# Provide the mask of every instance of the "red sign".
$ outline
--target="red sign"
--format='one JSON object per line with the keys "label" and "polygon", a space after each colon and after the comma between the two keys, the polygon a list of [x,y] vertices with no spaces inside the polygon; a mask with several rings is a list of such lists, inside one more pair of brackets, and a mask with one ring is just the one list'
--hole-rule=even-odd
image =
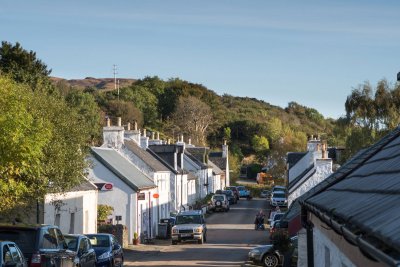
{"label": "red sign", "polygon": [[157,199],[158,197],[159,199],[159,194],[158,193],[154,193],[153,196],[153,198]]}
{"label": "red sign", "polygon": [[104,185],[104,189],[108,190],[112,190],[113,188],[113,184],[109,183],[108,183]]}

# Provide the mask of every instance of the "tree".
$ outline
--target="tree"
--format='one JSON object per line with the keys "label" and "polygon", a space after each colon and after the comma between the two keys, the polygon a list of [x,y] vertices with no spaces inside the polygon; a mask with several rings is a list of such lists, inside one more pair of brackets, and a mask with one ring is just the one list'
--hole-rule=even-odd
{"label": "tree", "polygon": [[260,163],[265,164],[265,161],[267,157],[267,154],[270,148],[269,146],[269,142],[267,138],[263,136],[254,135],[251,141],[253,147],[256,153],[257,158],[259,159]]}
{"label": "tree", "polygon": [[207,130],[212,120],[212,115],[210,107],[195,97],[190,96],[188,97],[183,97],[179,98],[178,104],[177,108],[172,117],[174,122],[179,128],[182,133],[192,138],[195,144],[201,145],[205,145],[206,143]]}
{"label": "tree", "polygon": [[28,51],[22,48],[18,42],[14,45],[8,42],[3,41],[0,50],[0,73],[8,75],[14,80],[19,83],[24,83],[29,85],[32,90],[39,88],[49,91],[54,87],[52,87],[48,78],[51,72],[44,63],[40,60],[36,58],[36,53],[32,51]]}
{"label": "tree", "polygon": [[87,126],[88,128],[86,131],[89,133],[90,141],[98,140],[100,137],[100,129],[101,125],[100,120],[100,110],[94,99],[93,95],[77,90],[72,90],[67,94],[65,98],[67,103],[69,107],[71,107],[77,111],[81,118],[82,126]]}

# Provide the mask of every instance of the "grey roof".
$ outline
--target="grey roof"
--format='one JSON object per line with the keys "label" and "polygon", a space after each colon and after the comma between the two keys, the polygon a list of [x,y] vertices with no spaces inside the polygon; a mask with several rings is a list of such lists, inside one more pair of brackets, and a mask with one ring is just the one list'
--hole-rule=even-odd
{"label": "grey roof", "polygon": [[95,158],[98,160],[136,192],[145,189],[155,188],[156,186],[153,182],[150,177],[145,174],[141,172],[127,159],[114,149],[106,148],[102,148],[92,147],[91,151]]}
{"label": "grey roof", "polygon": [[393,266],[400,264],[400,191],[400,128],[397,128],[371,147],[360,152],[337,171],[311,190],[299,198],[300,203],[327,223],[344,236],[356,241],[356,244],[380,261]]}
{"label": "grey roof", "polygon": [[289,170],[292,167],[299,161],[308,153],[306,152],[289,152],[287,155],[287,163],[289,166]]}
{"label": "grey roof", "polygon": [[187,174],[187,179],[190,180],[196,180],[197,178],[193,173],[189,172],[185,173]]}
{"label": "grey roof", "polygon": [[69,192],[80,191],[87,191],[96,190],[98,189],[97,186],[92,183],[86,179],[84,179],[82,183],[76,186],[69,190],[68,190]]}
{"label": "grey roof", "polygon": [[167,169],[175,174],[178,174],[178,171],[174,169],[175,168],[171,165],[165,160],[161,157],[155,152],[152,150],[148,148],[146,151],[159,161],[160,163],[164,165]]}
{"label": "grey roof", "polygon": [[219,167],[210,160],[209,159],[208,164],[211,168],[212,166],[213,172],[215,175],[219,175],[223,173],[224,173]]}
{"label": "grey roof", "polygon": [[197,158],[187,151],[185,149],[184,155],[186,156],[194,162],[202,169],[206,169],[209,167]]}
{"label": "grey roof", "polygon": [[222,170],[226,170],[227,164],[227,158],[219,157],[215,157],[210,154],[209,159],[210,160]]}
{"label": "grey roof", "polygon": [[206,162],[207,155],[209,148],[205,147],[186,147],[185,151],[186,150],[188,152],[199,161],[203,163],[207,163]]}
{"label": "grey roof", "polygon": [[157,172],[161,172],[165,171],[166,172],[170,170],[163,164],[153,155],[147,151],[138,146],[134,141],[130,140],[125,140],[125,144],[126,148],[132,152],[149,166],[153,171]]}

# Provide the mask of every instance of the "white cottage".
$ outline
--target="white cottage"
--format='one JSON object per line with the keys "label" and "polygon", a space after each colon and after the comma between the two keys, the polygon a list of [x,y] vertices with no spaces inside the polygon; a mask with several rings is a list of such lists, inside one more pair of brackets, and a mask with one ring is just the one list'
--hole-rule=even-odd
{"label": "white cottage", "polygon": [[108,205],[114,208],[113,218],[118,217],[120,223],[127,226],[128,231],[129,241],[131,241],[135,232],[143,236],[150,237],[155,237],[156,235],[158,212],[157,186],[150,177],[142,172],[126,158],[116,150],[111,148],[95,147],[91,148],[92,156],[92,166],[89,170],[88,178],[96,183],[108,183],[112,185],[110,190],[99,192],[98,203]]}
{"label": "white cottage", "polygon": [[97,213],[98,191],[97,187],[91,182],[85,179],[81,184],[64,193],[58,193],[46,194],[44,200],[44,224],[58,225],[63,233],[74,234],[80,234],[97,233]]}

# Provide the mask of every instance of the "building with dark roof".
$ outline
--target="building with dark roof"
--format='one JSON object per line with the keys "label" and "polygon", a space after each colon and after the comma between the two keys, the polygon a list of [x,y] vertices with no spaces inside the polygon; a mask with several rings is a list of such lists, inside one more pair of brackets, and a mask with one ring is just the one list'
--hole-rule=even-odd
{"label": "building with dark roof", "polygon": [[306,228],[306,245],[307,255],[306,259],[302,259],[303,263],[307,262],[308,266],[369,266],[400,266],[400,208],[399,204],[400,196],[400,128],[397,128],[372,146],[361,151],[333,174],[297,200],[301,203],[302,223]]}

